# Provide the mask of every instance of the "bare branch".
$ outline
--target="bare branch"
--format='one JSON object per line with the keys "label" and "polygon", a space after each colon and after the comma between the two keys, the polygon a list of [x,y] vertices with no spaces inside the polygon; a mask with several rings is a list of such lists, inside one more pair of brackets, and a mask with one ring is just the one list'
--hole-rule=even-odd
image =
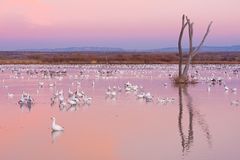
{"label": "bare branch", "polygon": [[182,18],[182,25],[179,37],[178,42],[178,46],[179,54],[183,53],[182,52],[182,39],[185,27],[187,26],[187,22],[185,22],[185,15],[183,15]]}
{"label": "bare branch", "polygon": [[193,50],[193,23],[191,23],[190,19],[187,17],[186,16],[188,28],[189,38],[189,55]]}
{"label": "bare branch", "polygon": [[197,48],[192,52],[192,57],[194,57],[202,46],[206,38],[210,31],[211,26],[213,22],[211,21],[208,26],[207,30],[201,42]]}
{"label": "bare branch", "polygon": [[183,13],[182,20],[182,28],[184,26],[185,22],[185,17],[186,17]]}
{"label": "bare branch", "polygon": [[178,47],[179,53],[182,53],[182,39],[184,31],[185,27],[186,29],[187,23],[185,23],[181,29],[178,42]]}

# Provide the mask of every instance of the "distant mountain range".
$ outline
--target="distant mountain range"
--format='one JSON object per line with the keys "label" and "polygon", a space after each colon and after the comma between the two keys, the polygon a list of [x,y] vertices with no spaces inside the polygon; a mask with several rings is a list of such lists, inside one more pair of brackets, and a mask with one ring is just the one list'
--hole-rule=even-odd
{"label": "distant mountain range", "polygon": [[[203,46],[200,50],[200,52],[239,52],[240,50],[240,45],[234,45],[232,46]],[[178,48],[176,47],[172,47],[168,48],[164,48],[151,50],[149,51],[156,52],[178,52]],[[188,48],[183,48],[183,51],[188,51]]]}
{"label": "distant mountain range", "polygon": [[[15,50],[18,51],[27,51],[46,52],[73,52],[82,51],[103,52],[177,52],[179,48],[175,47],[163,48],[158,49],[140,50],[128,50],[120,48],[99,47],[69,47],[67,48],[59,48],[47,49],[49,48],[41,49],[27,49]],[[203,46],[200,51],[201,52],[240,52],[240,45],[235,45],[231,46]],[[183,51],[188,51],[188,48],[183,48]]]}

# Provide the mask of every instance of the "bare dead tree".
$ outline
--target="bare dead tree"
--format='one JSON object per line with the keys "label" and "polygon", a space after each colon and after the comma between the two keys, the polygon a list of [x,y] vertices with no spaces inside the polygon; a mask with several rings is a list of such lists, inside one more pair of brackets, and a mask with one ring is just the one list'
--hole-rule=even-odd
{"label": "bare dead tree", "polygon": [[[182,18],[182,25],[181,30],[179,36],[178,42],[179,58],[179,69],[178,82],[181,83],[187,83],[186,80],[188,80],[188,71],[193,58],[198,54],[198,52],[202,46],[204,42],[210,31],[210,30],[212,23],[213,22],[210,22],[206,31],[200,43],[197,47],[193,47],[193,24],[189,18],[187,16],[183,15]],[[183,71],[182,72],[183,58],[182,40],[183,39],[184,31],[186,28],[186,27],[188,28],[189,44],[189,49],[186,62],[185,61],[185,66]]]}

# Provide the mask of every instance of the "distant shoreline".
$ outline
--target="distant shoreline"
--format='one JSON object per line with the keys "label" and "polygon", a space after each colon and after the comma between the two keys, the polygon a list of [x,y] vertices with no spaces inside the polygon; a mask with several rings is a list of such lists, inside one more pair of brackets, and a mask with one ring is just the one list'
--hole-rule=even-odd
{"label": "distant shoreline", "polygon": [[[15,51],[0,51],[0,64],[178,64],[178,54],[176,53],[151,52],[106,52],[108,53],[100,52],[47,52]],[[240,52],[203,52],[196,56],[193,61],[193,64],[240,64]]]}

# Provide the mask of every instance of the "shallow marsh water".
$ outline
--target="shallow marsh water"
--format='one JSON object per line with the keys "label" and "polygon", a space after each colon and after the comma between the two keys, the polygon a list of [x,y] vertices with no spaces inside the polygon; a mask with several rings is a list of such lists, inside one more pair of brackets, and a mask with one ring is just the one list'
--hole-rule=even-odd
{"label": "shallow marsh water", "polygon": [[[240,159],[240,115],[240,107],[238,103],[240,88],[238,73],[240,65],[195,65],[190,73],[198,78],[199,84],[184,87],[178,87],[171,84],[171,76],[177,73],[177,65],[80,65],[72,66],[64,65],[60,66],[22,65],[2,65],[0,75],[0,145],[0,159],[8,160],[45,159],[80,159],[91,160],[95,159],[114,160],[144,160],[148,159],[155,160],[159,159],[172,160],[182,159],[191,160],[210,160],[214,159],[223,160],[227,159],[236,160]],[[64,108],[60,109],[57,102],[51,105],[51,98],[57,90],[63,90],[66,98],[70,87],[73,92],[77,88],[83,91],[92,98],[91,104]],[[126,92],[123,85],[128,82],[141,86],[146,92],[150,92],[154,97],[152,102],[146,102],[145,100],[136,98],[136,91]],[[29,93],[34,99],[34,104],[30,107],[19,107],[18,102],[23,91]],[[116,98],[107,98],[105,92],[109,86],[120,86],[122,91],[117,93]],[[51,132],[51,116],[55,116],[58,123],[65,127],[64,132]],[[44,75],[41,70],[49,71],[66,70],[66,75],[62,74],[55,76]],[[170,97],[176,100],[170,103],[157,103],[157,97],[163,98]],[[223,82],[212,84],[212,79],[222,79]],[[43,86],[39,87],[39,82],[44,82]],[[224,84],[228,87],[228,92],[224,88]],[[230,90],[237,87],[237,91]],[[106,75],[106,70],[111,73]],[[48,86],[54,84],[53,88]]]}

